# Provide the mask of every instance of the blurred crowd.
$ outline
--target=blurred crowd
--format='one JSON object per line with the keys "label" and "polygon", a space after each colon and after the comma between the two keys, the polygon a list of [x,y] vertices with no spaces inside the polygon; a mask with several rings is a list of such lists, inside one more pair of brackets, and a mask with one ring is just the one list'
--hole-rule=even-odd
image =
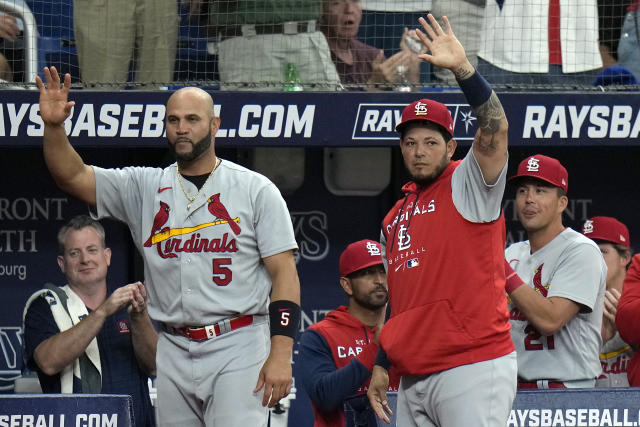
{"label": "blurred crowd", "polygon": [[[583,86],[636,84],[640,69],[640,55],[638,14],[640,0],[438,0],[416,1],[360,0],[116,0],[89,6],[86,1],[66,0],[69,28],[65,30],[74,40],[63,40],[61,45],[70,46],[75,54],[67,66],[75,81],[86,85],[134,83],[153,87],[173,81],[196,80],[220,81],[221,88],[281,90],[289,64],[293,64],[304,90],[365,89],[392,89],[406,90],[427,85],[456,85],[451,73],[433,68],[419,56],[428,52],[416,36],[417,19],[430,11],[438,20],[447,15],[456,28],[456,36],[465,48],[472,64],[493,84],[538,86],[559,85]],[[0,79],[7,81],[31,81],[31,76],[23,76],[23,22],[13,14],[0,14]],[[33,10],[41,37],[62,32],[55,29],[55,17],[46,15],[42,0],[27,0],[25,4]],[[195,55],[190,49],[194,39],[205,40],[206,51]],[[205,66],[211,71],[204,74],[194,72]],[[16,4],[23,0],[3,0]]]}

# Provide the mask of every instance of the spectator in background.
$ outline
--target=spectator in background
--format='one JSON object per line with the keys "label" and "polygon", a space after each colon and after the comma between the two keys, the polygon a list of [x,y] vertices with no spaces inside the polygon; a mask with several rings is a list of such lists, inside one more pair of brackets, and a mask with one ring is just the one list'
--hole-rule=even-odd
{"label": "spectator in background", "polygon": [[97,2],[85,0],[74,0],[74,27],[81,79],[86,84],[124,84],[128,79],[131,61],[134,63],[134,81],[140,83],[167,83],[172,81],[176,54],[178,27],[179,23],[176,0],[112,0]]}
{"label": "spectator in background", "polygon": [[635,0],[629,7],[625,16],[618,46],[618,64],[624,66],[629,69],[636,79],[640,79],[640,0]]}
{"label": "spectator in background", "polygon": [[[390,58],[386,59],[383,50],[364,44],[356,39],[362,16],[362,5],[360,0],[323,0],[323,14],[321,20],[321,28],[327,39],[331,52],[331,56],[343,84],[376,84],[391,83],[418,84],[421,60],[417,55],[423,51],[420,43],[415,37],[411,37],[407,29],[403,30],[401,41],[401,50]],[[411,50],[405,37],[410,37],[418,44],[417,52]]]}
{"label": "spectator in background", "polygon": [[597,0],[598,6],[600,51],[604,68],[617,64],[617,50],[621,34],[621,29],[626,11],[629,5],[636,0]]}
{"label": "spectator in background", "polygon": [[[624,281],[622,295],[618,303],[616,318],[616,325],[620,335],[624,341],[637,348],[640,343],[640,253],[633,257],[632,262]],[[640,352],[636,351],[628,365],[628,378],[630,386],[636,387],[640,387]]]}
{"label": "spectator in background", "polygon": [[[314,427],[345,427],[344,400],[358,394],[362,399],[362,408],[369,408],[369,425],[376,426],[375,413],[370,410],[365,393],[368,387],[371,372],[378,349],[374,339],[377,330],[384,322],[388,298],[386,274],[383,264],[380,243],[370,240],[362,240],[350,244],[341,255],[339,263],[341,286],[349,298],[348,306],[341,306],[326,315],[323,320],[310,326],[302,335],[300,341],[300,355],[301,371],[307,374],[302,380],[305,389],[312,400],[315,416]],[[398,391],[399,377],[392,375],[388,391]]]}
{"label": "spectator in background", "polygon": [[[460,42],[465,48],[465,52],[469,61],[475,69],[477,68],[478,60],[478,52],[480,45],[480,34],[482,30],[482,24],[484,17],[484,7],[487,0],[432,0],[432,14],[439,20],[444,16],[455,20],[457,29],[456,36]],[[443,69],[435,67],[433,73],[439,83],[458,86],[453,75],[453,74]]]}
{"label": "spectator in background", "polygon": [[[398,35],[403,33],[405,28],[413,29],[419,26],[418,19],[431,9],[431,0],[405,0],[401,1],[389,0],[364,0],[362,21],[357,38],[367,44],[383,50],[386,58],[390,58],[404,47],[397,42]],[[427,83],[431,81],[431,64],[425,61],[420,64],[420,82]]]}
{"label": "spectator in background", "polygon": [[620,337],[615,324],[615,317],[618,304],[622,291],[623,282],[632,257],[630,246],[629,232],[626,226],[615,218],[600,216],[587,219],[583,226],[582,233],[596,242],[600,249],[607,266],[606,287],[602,325],[602,336],[603,344],[600,351],[600,361],[603,371],[596,383],[596,387],[628,387],[627,370],[628,363],[634,354],[634,349]]}
{"label": "spectator in background", "polygon": [[602,65],[598,39],[598,13],[596,0],[518,0],[496,1],[491,0],[486,3],[479,57],[478,69],[491,83],[512,84],[567,84],[592,85],[597,71]]}
{"label": "spectator in background", "polygon": [[58,264],[67,281],[67,286],[59,287],[50,284],[30,297],[24,311],[24,324],[25,352],[28,366],[37,372],[44,393],[95,393],[132,395],[135,426],[155,426],[153,411],[149,396],[148,377],[156,373],[155,355],[158,336],[147,313],[145,286],[139,282],[119,287],[108,285],[106,278],[112,252],[105,245],[105,231],[101,224],[87,216],[81,215],[70,220],[58,233],[59,254]]}
{"label": "spectator in background", "polygon": [[568,173],[558,160],[542,155],[534,155],[522,161],[511,181],[516,187],[515,203],[519,221],[527,232],[528,240],[510,245],[505,251],[507,282],[505,288],[508,294],[512,339],[516,349],[518,361],[518,388],[592,388],[601,371],[599,358],[606,275],[606,265],[596,243],[562,224],[562,214],[567,207]]}
{"label": "spectator in background", "polygon": [[[318,21],[322,11],[322,0],[209,0],[208,4],[210,32],[218,38],[218,62],[220,78],[224,89],[241,89],[282,90],[288,63],[294,63],[302,85],[306,90],[315,88],[320,90],[335,89],[340,83],[325,36],[319,31]],[[204,0],[184,0],[192,15],[202,10]]]}
{"label": "spectator in background", "polygon": [[12,68],[7,58],[4,54],[7,47],[7,42],[11,42],[15,41],[21,32],[20,28],[19,28],[17,19],[12,15],[5,13],[0,13],[0,38],[2,49],[0,55],[0,80],[9,81],[14,81]]}

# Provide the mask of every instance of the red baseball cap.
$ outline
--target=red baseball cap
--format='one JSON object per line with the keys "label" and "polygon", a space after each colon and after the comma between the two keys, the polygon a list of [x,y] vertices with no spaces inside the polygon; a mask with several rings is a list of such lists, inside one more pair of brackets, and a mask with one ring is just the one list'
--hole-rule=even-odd
{"label": "red baseball cap", "polygon": [[347,247],[340,256],[339,264],[340,274],[342,278],[354,272],[374,265],[383,264],[381,247],[379,243],[371,240],[361,240],[348,245]]}
{"label": "red baseball cap", "polygon": [[568,193],[568,175],[567,171],[558,160],[544,155],[537,154],[529,157],[519,164],[517,174],[509,178],[510,181],[518,178],[527,177],[535,178],[544,181],[562,189]]}
{"label": "red baseball cap", "polygon": [[421,99],[410,104],[403,110],[400,123],[396,127],[396,129],[399,133],[408,123],[416,121],[426,121],[435,123],[443,127],[447,133],[453,137],[453,120],[449,111],[445,105],[439,102],[428,99]]}
{"label": "red baseball cap", "polygon": [[586,236],[594,240],[598,240],[622,245],[628,248],[630,247],[630,240],[628,228],[622,223],[615,218],[602,216],[597,216],[586,220],[582,229],[582,233]]}

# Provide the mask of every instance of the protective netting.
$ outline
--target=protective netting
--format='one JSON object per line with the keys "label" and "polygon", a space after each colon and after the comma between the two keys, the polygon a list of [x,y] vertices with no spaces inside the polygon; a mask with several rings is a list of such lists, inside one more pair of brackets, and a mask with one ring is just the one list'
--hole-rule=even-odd
{"label": "protective netting", "polygon": [[0,0],[0,78],[10,82],[31,82],[43,66],[54,66],[64,73],[70,73],[74,84],[92,87],[144,87],[149,89],[171,85],[194,84],[237,90],[418,90],[423,87],[457,86],[451,72],[433,67],[417,56],[427,50],[410,30],[420,27],[416,19],[430,11],[442,23],[441,16],[447,16],[457,37],[466,49],[468,58],[492,84],[504,88],[527,89],[572,88],[587,89],[595,86],[636,84],[634,76],[640,76],[639,0],[236,0]]}

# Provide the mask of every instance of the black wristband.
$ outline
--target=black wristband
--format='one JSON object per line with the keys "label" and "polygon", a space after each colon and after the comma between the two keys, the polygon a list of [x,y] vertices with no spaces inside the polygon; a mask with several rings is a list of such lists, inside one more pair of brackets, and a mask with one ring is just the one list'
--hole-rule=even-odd
{"label": "black wristband", "polygon": [[284,335],[295,339],[299,326],[301,310],[299,305],[294,302],[287,300],[278,300],[270,303],[269,306],[270,330],[271,336],[278,335]]}
{"label": "black wristband", "polygon": [[475,107],[482,105],[489,99],[492,93],[492,89],[490,85],[480,73],[476,70],[468,79],[462,80],[457,80],[458,84],[465,96],[470,106]]}

